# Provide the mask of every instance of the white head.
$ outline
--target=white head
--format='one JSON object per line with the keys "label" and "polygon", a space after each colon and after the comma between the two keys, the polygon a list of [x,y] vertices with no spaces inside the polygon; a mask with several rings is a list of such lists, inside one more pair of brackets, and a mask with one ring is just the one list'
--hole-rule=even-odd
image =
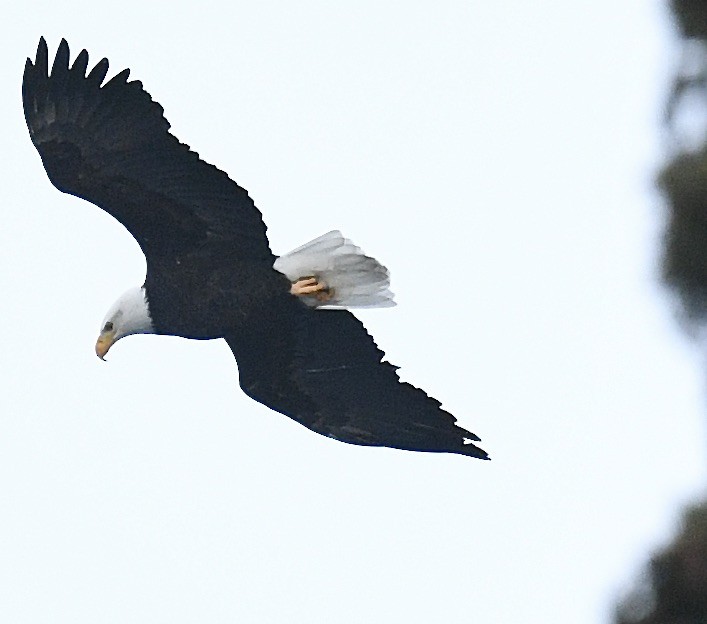
{"label": "white head", "polygon": [[103,360],[113,344],[125,336],[142,333],[154,333],[154,329],[150,315],[144,287],[137,287],[130,289],[121,295],[111,307],[102,322],[100,334],[95,346],[96,354]]}

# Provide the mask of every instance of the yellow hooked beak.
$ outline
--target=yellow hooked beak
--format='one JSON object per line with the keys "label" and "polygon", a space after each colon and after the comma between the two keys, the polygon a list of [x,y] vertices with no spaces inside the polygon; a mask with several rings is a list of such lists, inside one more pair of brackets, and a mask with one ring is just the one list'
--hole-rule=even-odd
{"label": "yellow hooked beak", "polygon": [[105,360],[105,356],[116,341],[116,333],[115,329],[108,331],[102,331],[97,340],[95,347],[95,352],[100,359]]}

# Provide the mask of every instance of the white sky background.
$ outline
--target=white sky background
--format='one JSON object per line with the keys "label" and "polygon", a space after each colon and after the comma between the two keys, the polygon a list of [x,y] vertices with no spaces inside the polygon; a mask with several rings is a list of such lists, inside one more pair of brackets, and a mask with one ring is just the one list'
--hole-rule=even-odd
{"label": "white sky background", "polygon": [[[7,622],[260,623],[464,622],[601,623],[654,546],[669,538],[679,505],[699,493],[705,477],[704,383],[700,355],[679,333],[655,275],[662,215],[651,177],[660,160],[658,118],[677,49],[661,2],[436,2],[238,2],[203,8],[131,1],[115,5],[45,2],[6,9],[2,27],[3,211],[0,232],[2,354],[0,358],[0,619]],[[117,344],[104,364],[92,353],[99,322],[116,296],[145,277],[143,255],[128,233],[100,209],[53,189],[26,132],[19,99],[22,68],[43,33],[53,54],[64,35],[75,54],[86,46],[94,63],[107,55],[114,73],[127,66],[165,108],[175,134],[247,188],[264,214],[274,252],[284,252],[335,227],[390,267],[399,307],[359,315],[406,379],[427,390],[481,438],[493,461],[350,446],[323,438],[246,398],[238,388],[235,362],[225,343],[136,336]]]}

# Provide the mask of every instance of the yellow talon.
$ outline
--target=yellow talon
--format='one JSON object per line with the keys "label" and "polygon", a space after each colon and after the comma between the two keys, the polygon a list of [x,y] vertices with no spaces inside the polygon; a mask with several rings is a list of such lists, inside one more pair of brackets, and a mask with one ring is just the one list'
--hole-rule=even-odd
{"label": "yellow talon", "polygon": [[307,277],[302,277],[292,284],[290,292],[294,295],[301,296],[313,295],[320,301],[327,301],[331,299],[334,293],[327,287],[325,283],[321,282],[314,276],[309,276]]}

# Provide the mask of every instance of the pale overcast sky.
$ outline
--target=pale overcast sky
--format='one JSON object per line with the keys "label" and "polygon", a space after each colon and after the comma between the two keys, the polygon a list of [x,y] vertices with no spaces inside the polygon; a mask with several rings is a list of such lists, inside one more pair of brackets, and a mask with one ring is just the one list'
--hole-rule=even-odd
{"label": "pale overcast sky", "polygon": [[[2,344],[0,390],[0,621],[13,622],[360,624],[364,622],[578,624],[605,622],[614,601],[640,569],[649,549],[669,538],[679,505],[700,493],[705,477],[704,386],[700,356],[680,334],[656,277],[662,211],[651,178],[661,159],[658,120],[676,50],[663,2],[581,2],[357,2],[101,3],[39,1],[6,7],[2,23],[3,223],[0,234]],[[165,108],[175,134],[249,190],[265,217],[273,250],[279,254],[335,227],[389,267],[399,307],[359,314],[405,379],[425,389],[481,438],[493,461],[349,446],[322,437],[246,398],[238,387],[235,361],[225,343],[149,336],[121,340],[104,364],[92,349],[105,310],[125,288],[143,283],[144,259],[128,232],[96,207],[58,192],[48,181],[24,124],[19,90],[25,57],[34,54],[40,34],[47,38],[52,56],[63,35],[75,55],[85,46],[93,63],[107,55],[114,73],[127,66]]]}

